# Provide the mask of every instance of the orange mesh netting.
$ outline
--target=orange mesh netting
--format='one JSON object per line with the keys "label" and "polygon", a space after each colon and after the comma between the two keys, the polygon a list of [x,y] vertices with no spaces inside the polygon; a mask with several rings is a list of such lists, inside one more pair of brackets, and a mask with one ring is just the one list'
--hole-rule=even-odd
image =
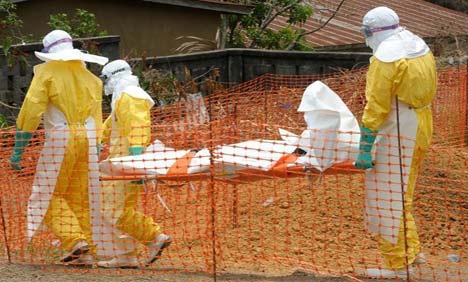
{"label": "orange mesh netting", "polygon": [[[317,155],[315,161],[333,164],[322,170],[312,163],[300,163],[305,153],[284,140],[280,128],[299,136],[307,127],[303,115],[297,110],[305,88],[319,79],[337,93],[359,122],[364,108],[365,69],[324,75],[304,76],[265,75],[206,97],[157,108],[152,111],[152,147],[138,158],[107,159],[106,146],[101,154],[100,184],[111,186],[112,195],[103,196],[97,222],[118,225],[122,198],[128,190],[137,191],[139,199],[131,198],[138,212],[153,219],[163,233],[171,235],[173,242],[156,262],[145,267],[145,260],[149,255],[151,240],[134,244],[139,268],[129,270],[93,268],[86,270],[109,274],[187,272],[262,274],[268,276],[284,275],[298,268],[325,275],[346,276],[359,281],[363,268],[384,266],[378,249],[377,238],[364,227],[366,194],[363,172],[353,167],[351,159],[337,161],[338,149],[327,151],[332,140],[316,140],[320,146],[312,149]],[[468,281],[467,227],[468,213],[467,146],[467,67],[461,67],[439,70],[438,93],[433,103],[434,129],[432,144],[423,163],[416,185],[412,211],[427,262],[414,268],[414,277],[431,281]],[[81,268],[63,267],[60,258],[64,255],[63,244],[50,228],[40,228],[28,242],[28,200],[31,194],[34,178],[39,169],[45,170],[47,175],[54,175],[43,168],[36,168],[45,138],[43,129],[35,132],[23,156],[22,171],[12,171],[8,162],[14,145],[15,131],[11,128],[1,130],[0,225],[0,262],[41,264],[52,270],[82,271]],[[88,182],[78,177],[82,170],[71,173],[68,184],[83,188]],[[396,159],[402,162],[388,164],[399,167],[412,157],[402,152]],[[130,228],[136,233],[141,231],[142,223],[135,219]],[[87,196],[75,194],[73,199],[85,199],[75,205],[85,207]],[[398,136],[389,136],[391,148],[398,148]],[[352,137],[360,132],[334,132]],[[353,150],[358,144],[350,142],[344,150]],[[448,255],[456,255],[459,261],[449,261]],[[117,244],[109,244],[107,248],[117,248]],[[332,132],[327,132],[324,136],[334,136]],[[92,242],[103,245],[107,242]],[[311,129],[312,135],[319,133]]]}

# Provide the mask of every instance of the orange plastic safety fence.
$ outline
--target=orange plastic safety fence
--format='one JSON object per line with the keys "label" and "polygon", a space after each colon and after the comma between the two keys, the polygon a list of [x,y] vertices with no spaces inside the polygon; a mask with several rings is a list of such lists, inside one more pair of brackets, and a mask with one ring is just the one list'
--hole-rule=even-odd
{"label": "orange plastic safety fence", "polygon": [[[359,281],[365,268],[385,267],[384,255],[392,257],[395,264],[413,261],[415,252],[425,254],[426,263],[413,265],[411,277],[432,281],[468,281],[467,222],[468,213],[467,146],[467,67],[439,70],[438,92],[432,107],[434,118],[434,132],[431,146],[425,155],[416,181],[411,165],[418,161],[419,150],[413,156],[414,139],[391,134],[378,137],[388,141],[378,151],[386,157],[387,163],[376,163],[375,177],[353,167],[359,132],[309,129],[309,146],[288,142],[280,128],[298,136],[308,129],[302,113],[296,112],[305,88],[319,79],[337,93],[359,122],[365,102],[365,69],[315,76],[293,76],[265,75],[208,97],[188,96],[187,101],[154,109],[152,113],[151,144],[141,156],[128,156],[127,144],[104,143],[98,162],[90,152],[96,149],[95,145],[74,147],[82,133],[65,131],[45,132],[42,128],[35,132],[22,158],[22,171],[10,169],[9,159],[15,143],[15,129],[1,130],[0,219],[0,262],[40,264],[51,270],[84,271],[71,265],[91,263],[90,271],[115,275],[133,273],[145,274],[187,272],[260,274],[270,276],[285,275],[299,268],[323,275],[349,277]],[[60,262],[80,240],[85,241],[94,261],[79,259],[68,262]],[[161,232],[170,236],[172,243],[154,263],[146,263]],[[99,268],[97,261],[106,261],[116,256],[121,257],[120,265],[106,264],[112,266],[131,266],[131,270]],[[384,251],[375,231],[380,232],[387,243]],[[66,144],[67,150],[55,145],[54,140]],[[348,140],[337,146],[336,139]],[[397,241],[402,246],[400,251],[394,247]],[[116,130],[114,137],[126,133]],[[404,236],[397,240],[399,229]]]}

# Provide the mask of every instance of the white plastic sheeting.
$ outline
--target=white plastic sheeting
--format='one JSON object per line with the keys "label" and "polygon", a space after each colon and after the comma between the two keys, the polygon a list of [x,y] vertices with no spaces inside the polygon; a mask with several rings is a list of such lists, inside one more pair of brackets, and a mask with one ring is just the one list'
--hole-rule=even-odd
{"label": "white plastic sheeting", "polygon": [[280,130],[281,137],[290,144],[295,145],[308,153],[304,156],[300,157],[297,162],[298,164],[311,166],[323,172],[334,164],[355,159],[357,155],[359,146],[360,134],[359,124],[350,110],[337,94],[326,85],[320,81],[316,81],[308,86],[304,92],[298,111],[304,113],[304,118],[308,128],[299,136],[285,130]]}
{"label": "white plastic sheeting", "polygon": [[[175,165],[176,161],[190,153],[190,150],[177,150],[167,147],[158,140],[157,140],[147,148],[143,154],[136,156],[130,156],[107,159],[101,162],[100,167],[101,172],[111,176],[126,175],[166,175],[171,167]],[[195,156],[190,161],[187,167],[187,174],[197,173],[209,170],[210,164],[210,154],[207,149],[203,149],[195,153]]]}
{"label": "white plastic sheeting", "polygon": [[219,146],[214,150],[213,154],[215,163],[222,165],[223,173],[228,174],[232,173],[236,170],[247,168],[250,169],[256,169],[264,171],[270,170],[282,156],[293,153],[298,148],[294,145],[290,145],[286,142],[281,140],[252,140],[244,142],[229,145]]}

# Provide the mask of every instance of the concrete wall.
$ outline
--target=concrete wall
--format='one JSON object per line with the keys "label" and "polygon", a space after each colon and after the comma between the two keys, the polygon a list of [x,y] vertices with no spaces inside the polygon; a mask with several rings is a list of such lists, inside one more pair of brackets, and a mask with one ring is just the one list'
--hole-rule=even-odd
{"label": "concrete wall", "polygon": [[151,58],[145,58],[145,63],[159,70],[171,71],[179,80],[183,81],[184,77],[184,69],[187,68],[190,72],[192,77],[197,77],[206,73],[215,68],[220,71],[220,81],[232,84],[244,82],[266,73],[292,75],[321,74],[335,72],[341,69],[350,69],[367,65],[369,63],[370,53],[334,52],[310,52],[288,51],[257,50],[255,49],[226,49],[185,55],[179,55]]}

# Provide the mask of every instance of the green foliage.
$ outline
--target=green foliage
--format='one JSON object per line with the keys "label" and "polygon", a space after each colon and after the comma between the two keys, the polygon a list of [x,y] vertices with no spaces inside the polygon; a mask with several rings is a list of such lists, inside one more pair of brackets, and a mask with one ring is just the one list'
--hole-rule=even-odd
{"label": "green foliage", "polygon": [[4,39],[8,38],[13,43],[14,39],[19,39],[20,34],[19,31],[22,26],[22,22],[17,15],[15,11],[17,6],[9,0],[0,0],[0,38]]}
{"label": "green foliage", "polygon": [[468,13],[468,1],[466,0],[425,0],[427,1],[444,7],[462,12],[467,13]]}
{"label": "green foliage", "polygon": [[26,39],[21,33],[21,29],[23,23],[16,13],[16,5],[8,0],[0,0],[0,44],[2,53],[5,57],[7,66],[11,68],[19,62],[22,63],[26,63],[25,54],[18,48],[16,48],[12,45],[26,42]]}
{"label": "green foliage", "polygon": [[[230,15],[225,18],[227,22],[226,43],[226,47],[242,47],[255,48],[278,49],[282,50],[286,49],[305,50],[310,50],[311,48],[300,34],[305,31],[300,27],[313,13],[313,9],[307,4],[299,0],[267,0],[265,1],[252,1],[248,4],[254,5],[252,11],[247,15]],[[288,24],[286,27],[276,30],[269,28],[272,21],[278,17],[285,17]]]}
{"label": "green foliage", "polygon": [[8,123],[5,116],[0,113],[0,128],[3,128],[8,127]]}
{"label": "green foliage", "polygon": [[82,9],[76,9],[75,13],[71,19],[66,13],[59,13],[54,15],[50,15],[48,24],[51,28],[56,29],[60,29],[65,31],[69,33],[72,37],[77,38],[91,37],[98,36],[102,36],[107,35],[107,31],[100,29],[100,25],[97,23],[96,16],[92,13],[86,10]]}
{"label": "green foliage", "polygon": [[65,13],[57,13],[59,14],[51,15],[49,16],[49,20],[48,25],[54,29],[58,29],[63,30],[69,33],[73,36],[74,35],[71,34],[72,28],[69,18],[68,20],[68,15]]}

